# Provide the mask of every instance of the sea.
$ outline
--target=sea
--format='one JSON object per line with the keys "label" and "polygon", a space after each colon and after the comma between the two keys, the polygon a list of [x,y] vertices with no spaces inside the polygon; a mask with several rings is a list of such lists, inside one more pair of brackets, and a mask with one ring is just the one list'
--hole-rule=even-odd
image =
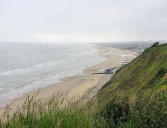
{"label": "sea", "polygon": [[106,58],[99,56],[97,46],[94,44],[78,44],[46,43],[0,43],[0,107],[2,107],[9,103],[13,99],[17,98],[21,96],[25,93],[57,83],[61,82],[61,78],[77,75],[79,74],[82,75],[84,69],[99,63],[105,60]]}

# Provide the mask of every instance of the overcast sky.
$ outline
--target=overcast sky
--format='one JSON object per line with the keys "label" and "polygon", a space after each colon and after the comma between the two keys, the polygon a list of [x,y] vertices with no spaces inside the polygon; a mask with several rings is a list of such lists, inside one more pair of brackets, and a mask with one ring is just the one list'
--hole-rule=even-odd
{"label": "overcast sky", "polygon": [[167,40],[167,0],[0,0],[0,41],[21,42],[100,42],[121,41],[144,40]]}

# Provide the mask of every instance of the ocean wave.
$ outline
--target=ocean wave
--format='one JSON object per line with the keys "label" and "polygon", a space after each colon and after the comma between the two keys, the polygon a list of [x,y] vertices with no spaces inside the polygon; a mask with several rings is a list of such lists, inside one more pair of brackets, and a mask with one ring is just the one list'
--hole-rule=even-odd
{"label": "ocean wave", "polygon": [[[43,80],[35,81],[33,83],[25,85],[19,88],[9,88],[5,91],[7,91],[7,94],[6,92],[0,93],[0,107],[3,107],[10,103],[10,101],[19,97],[23,96],[23,94],[31,92],[41,88],[47,87],[49,85],[55,84],[61,82],[61,78],[68,77],[76,74],[80,74],[84,72],[81,71],[77,71],[75,72],[63,73],[59,75],[50,77]],[[0,88],[0,91],[4,91],[4,88]]]}
{"label": "ocean wave", "polygon": [[12,75],[25,73],[34,71],[39,70],[42,68],[47,68],[55,66],[62,63],[62,61],[61,60],[57,60],[57,61],[45,63],[43,64],[39,64],[28,67],[24,69],[23,68],[21,69],[16,69],[3,72],[0,73],[1,76],[7,76]]}
{"label": "ocean wave", "polygon": [[[4,63],[0,65],[0,78],[0,106],[3,106],[10,102],[13,99],[17,98],[21,96],[25,93],[54,84],[60,81],[61,81],[61,79],[65,77],[77,75],[77,74],[82,75],[84,69],[91,66],[101,62],[105,60],[107,58],[99,56],[98,56],[97,52],[99,51],[95,48],[92,48],[92,46],[66,46],[60,47],[56,45],[55,47],[46,47],[48,48],[44,49],[41,47],[37,49],[35,48],[37,47],[27,47],[27,51],[21,50],[17,50],[17,48],[15,48],[11,47],[14,49],[14,52],[7,55],[9,58],[2,57],[5,58],[3,62]],[[12,70],[9,68],[13,68]],[[1,58],[1,54],[0,57]]]}

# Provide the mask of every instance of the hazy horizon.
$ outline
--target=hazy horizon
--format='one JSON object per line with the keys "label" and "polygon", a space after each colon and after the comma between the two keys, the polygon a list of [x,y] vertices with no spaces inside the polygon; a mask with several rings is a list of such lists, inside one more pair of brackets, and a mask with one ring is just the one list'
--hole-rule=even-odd
{"label": "hazy horizon", "polygon": [[1,17],[0,24],[0,42],[47,42],[51,43],[58,42],[56,43],[67,42],[87,43],[104,42],[115,42],[132,41],[163,40],[167,40],[166,34],[167,28],[167,19],[166,15],[167,9],[167,1],[161,0],[128,0],[124,1],[118,0],[102,0],[104,1],[96,0],[83,0],[85,1],[77,0],[37,0],[35,1],[31,0],[27,1],[23,0],[2,0],[0,3],[0,13]]}

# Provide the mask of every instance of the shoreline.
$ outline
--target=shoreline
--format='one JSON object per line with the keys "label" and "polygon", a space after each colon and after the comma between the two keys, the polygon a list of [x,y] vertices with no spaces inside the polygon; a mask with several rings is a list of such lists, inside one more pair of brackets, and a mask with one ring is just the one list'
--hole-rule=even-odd
{"label": "shoreline", "polygon": [[[58,96],[60,95],[64,97],[69,100],[74,99],[72,100],[77,101],[80,99],[84,97],[84,102],[86,102],[93,97],[104,84],[110,80],[111,76],[111,74],[92,74],[98,72],[99,70],[103,70],[107,68],[121,67],[121,66],[127,59],[128,57],[129,61],[130,61],[136,57],[136,53],[132,51],[119,49],[115,48],[110,48],[97,46],[98,51],[98,55],[107,58],[106,60],[100,63],[90,67],[83,70],[83,75],[77,75],[63,78],[60,83],[58,83],[51,85],[46,86],[48,87],[38,89],[29,93],[26,93],[22,96],[16,99],[12,100],[8,106],[8,110],[10,114],[16,111],[23,104],[26,99],[28,95],[31,96],[36,96],[36,100],[40,99],[42,103],[46,103],[54,97],[52,96]],[[4,107],[0,108],[0,116],[2,116],[6,109],[7,108]]]}

